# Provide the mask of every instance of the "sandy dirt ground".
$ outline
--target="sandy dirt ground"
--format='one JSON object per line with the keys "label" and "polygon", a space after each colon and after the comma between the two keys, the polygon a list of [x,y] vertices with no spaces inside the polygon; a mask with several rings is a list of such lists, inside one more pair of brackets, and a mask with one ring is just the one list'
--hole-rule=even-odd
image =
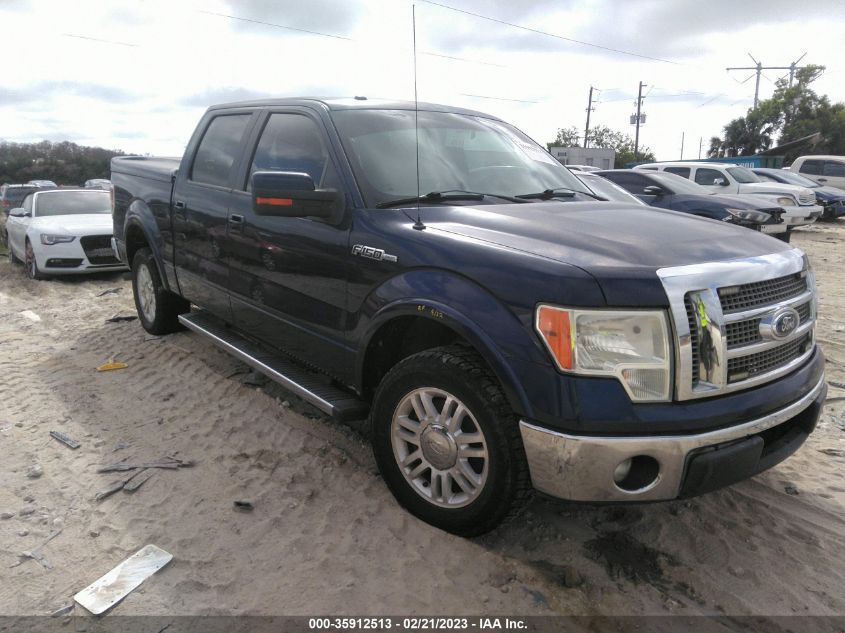
{"label": "sandy dirt ground", "polygon": [[[463,540],[421,523],[399,508],[381,481],[361,427],[337,425],[275,385],[261,383],[246,367],[188,331],[159,339],[146,334],[137,321],[105,322],[115,314],[134,315],[130,284],[122,274],[37,282],[26,280],[21,266],[0,265],[0,615],[46,614],[72,603],[70,597],[146,544],[153,543],[174,554],[173,562],[128,596],[111,612],[118,615],[315,614],[582,614],[591,615],[692,614],[845,615],[845,291],[845,220],[836,225],[822,224],[796,234],[793,242],[811,255],[821,292],[818,340],[828,359],[829,400],[818,429],[798,453],[771,471],[731,488],[688,501],[628,507],[590,507],[536,499],[523,517],[480,539]],[[121,491],[97,502],[94,498],[125,474],[97,474],[103,464],[157,461],[168,455],[195,462],[193,467],[158,471],[134,493]],[[60,431],[83,444],[73,451],[50,437],[49,431]],[[126,369],[98,374],[94,369],[111,358],[129,364]],[[252,501],[253,512],[236,511],[234,500]]]}

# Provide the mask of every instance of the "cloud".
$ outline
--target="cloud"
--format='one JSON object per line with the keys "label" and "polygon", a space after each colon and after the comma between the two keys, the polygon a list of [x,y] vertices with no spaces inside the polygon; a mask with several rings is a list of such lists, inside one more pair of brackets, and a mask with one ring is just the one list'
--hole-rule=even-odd
{"label": "cloud", "polygon": [[3,106],[28,104],[48,101],[53,98],[59,98],[71,95],[109,103],[128,103],[133,101],[137,98],[136,94],[116,87],[103,84],[65,81],[42,81],[30,85],[14,88],[0,87],[0,102]]}
{"label": "cloud", "polygon": [[348,37],[358,19],[364,12],[361,4],[343,0],[309,0],[305,2],[298,0],[226,0],[227,9],[224,13],[244,20],[231,20],[232,28],[237,31],[254,32],[265,34],[274,27],[261,22],[292,28]]}

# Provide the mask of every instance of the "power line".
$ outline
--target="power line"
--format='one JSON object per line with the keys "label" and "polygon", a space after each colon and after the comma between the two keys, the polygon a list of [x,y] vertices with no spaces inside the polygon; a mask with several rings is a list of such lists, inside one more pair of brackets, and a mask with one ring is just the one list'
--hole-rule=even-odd
{"label": "power line", "polygon": [[602,50],[668,64],[679,65],[679,62],[623,50],[575,39],[509,22],[488,16],[457,8],[431,0],[418,0],[421,2],[485,20],[519,29],[536,34]]}
{"label": "power line", "polygon": [[759,100],[759,89],[761,76],[765,77],[769,82],[775,83],[763,73],[763,70],[789,70],[789,86],[791,89],[794,78],[795,72],[803,67],[796,66],[808,53],[805,52],[801,57],[794,61],[788,66],[763,66],[762,62],[757,61],[749,52],[748,55],[756,65],[749,67],[730,67],[725,70],[729,72],[735,70],[751,70],[755,71],[756,79],[754,102],[753,106],[756,110]]}
{"label": "power line", "polygon": [[540,102],[531,100],[526,100],[507,98],[497,97],[482,95],[463,93],[459,93],[463,96],[482,99],[502,101],[524,103],[530,103],[535,104]]}
{"label": "power line", "polygon": [[140,45],[136,44],[109,40],[97,38],[75,34],[63,33],[62,36],[72,38],[81,39],[103,43],[128,47],[137,47]]}
{"label": "power line", "polygon": [[[227,19],[287,30],[352,42],[359,42],[356,39],[341,35],[330,33],[311,30],[238,16],[203,10],[198,10],[199,13]],[[503,68],[509,68],[509,66],[490,62],[456,56],[437,53],[429,51],[419,51],[419,54],[451,60],[484,65]]]}

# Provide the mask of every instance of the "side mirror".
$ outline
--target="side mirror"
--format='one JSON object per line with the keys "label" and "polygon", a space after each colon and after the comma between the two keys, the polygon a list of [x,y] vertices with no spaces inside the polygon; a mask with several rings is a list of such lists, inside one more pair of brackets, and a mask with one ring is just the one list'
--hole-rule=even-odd
{"label": "side mirror", "polygon": [[655,196],[659,196],[663,194],[664,190],[659,186],[655,185],[651,185],[644,188],[642,193],[645,195]]}
{"label": "side mirror", "polygon": [[721,178],[716,178],[712,181],[714,185],[723,186],[728,186],[729,184],[725,179]]}
{"label": "side mirror", "polygon": [[317,190],[312,179],[308,174],[296,172],[259,171],[254,173],[251,178],[254,212],[260,216],[293,217],[313,217],[325,219],[331,222],[339,222],[345,208],[345,198],[342,192],[335,190]]}
{"label": "side mirror", "polygon": [[11,217],[15,217],[19,218],[30,217],[31,213],[20,207],[16,208],[10,209],[9,216]]}

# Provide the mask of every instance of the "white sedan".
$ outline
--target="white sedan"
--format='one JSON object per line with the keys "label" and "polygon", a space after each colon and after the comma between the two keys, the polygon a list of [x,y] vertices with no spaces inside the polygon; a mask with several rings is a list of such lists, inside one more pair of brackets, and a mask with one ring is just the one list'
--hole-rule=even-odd
{"label": "white sedan", "polygon": [[126,270],[125,265],[117,259],[110,245],[113,233],[110,192],[102,190],[57,190],[34,191],[24,199],[21,207],[10,210],[7,224],[9,258],[13,262],[23,261],[27,275],[33,279],[42,279],[46,276],[104,271]]}

